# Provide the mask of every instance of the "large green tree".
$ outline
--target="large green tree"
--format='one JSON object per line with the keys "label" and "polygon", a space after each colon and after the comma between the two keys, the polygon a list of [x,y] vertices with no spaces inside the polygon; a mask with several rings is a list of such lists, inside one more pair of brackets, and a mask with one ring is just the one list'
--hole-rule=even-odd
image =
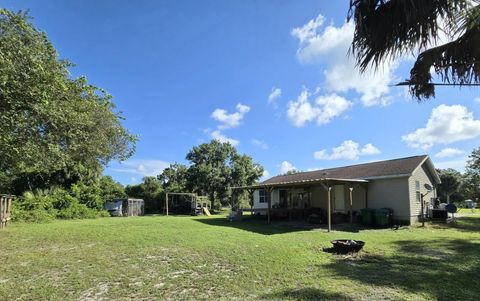
{"label": "large green tree", "polygon": [[463,180],[461,173],[453,169],[449,168],[450,169],[436,169],[440,177],[441,183],[437,187],[437,191],[438,195],[444,199],[448,203],[450,203],[450,199],[453,194],[458,193]]}
{"label": "large green tree", "polygon": [[206,143],[193,147],[189,152],[185,158],[191,162],[188,172],[189,182],[197,193],[207,195],[211,202],[213,208],[215,208],[215,200],[218,199],[222,201],[226,199],[231,187],[249,185],[257,181],[263,175],[263,167],[253,161],[249,156],[238,154],[235,148],[229,143],[223,143],[213,139],[210,143]]}
{"label": "large green tree", "polygon": [[191,190],[192,186],[189,182],[188,175],[188,167],[185,165],[177,163],[173,163],[168,167],[163,170],[161,174],[156,177],[162,184],[163,189],[167,192],[184,192],[188,190]]}
{"label": "large green tree", "polygon": [[480,147],[472,151],[467,162],[465,173],[465,183],[462,190],[466,197],[478,201],[480,198]]}
{"label": "large green tree", "polygon": [[103,165],[112,160],[124,160],[131,156],[134,150],[136,138],[121,125],[122,116],[116,111],[110,95],[102,89],[88,84],[85,77],[72,78],[69,73],[69,69],[73,65],[67,61],[59,59],[57,52],[45,33],[35,28],[29,21],[25,13],[14,13],[0,8],[0,168],[2,172],[0,189],[11,189],[13,183],[6,183],[5,178],[16,182],[19,187],[23,181],[26,189],[32,189],[35,183],[54,185],[59,184],[67,186],[78,181],[94,181],[101,173]]}
{"label": "large green tree", "polygon": [[158,213],[162,211],[164,200],[164,192],[161,183],[154,177],[144,177],[143,182],[137,185],[127,185],[124,190],[129,197],[140,198],[145,201],[145,213]]}
{"label": "large green tree", "polygon": [[99,181],[100,195],[103,201],[105,201],[127,197],[127,195],[123,186],[123,185],[118,182],[117,182],[110,176],[104,176],[99,179]]}
{"label": "large green tree", "polygon": [[[413,1],[401,0],[350,0],[350,8],[347,19],[353,19],[355,25],[354,38],[351,46],[351,50],[362,72],[371,65],[377,67],[384,61],[408,54],[418,54],[413,67],[410,72],[410,77],[407,81],[412,95],[419,99],[434,97],[435,93],[431,70],[433,69],[442,82],[461,85],[470,84],[480,84],[480,8],[478,0],[417,0]],[[441,34],[446,35],[451,41],[441,45],[437,45]]]}

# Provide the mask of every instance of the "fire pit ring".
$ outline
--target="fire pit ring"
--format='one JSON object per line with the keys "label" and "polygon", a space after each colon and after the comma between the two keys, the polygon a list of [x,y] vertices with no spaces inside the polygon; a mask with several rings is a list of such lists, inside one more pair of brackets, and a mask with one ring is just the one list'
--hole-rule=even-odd
{"label": "fire pit ring", "polygon": [[333,246],[334,247],[330,250],[334,253],[345,254],[350,253],[354,253],[358,252],[362,249],[365,244],[365,242],[364,241],[354,240],[345,239],[341,239],[339,240],[332,240],[331,242]]}

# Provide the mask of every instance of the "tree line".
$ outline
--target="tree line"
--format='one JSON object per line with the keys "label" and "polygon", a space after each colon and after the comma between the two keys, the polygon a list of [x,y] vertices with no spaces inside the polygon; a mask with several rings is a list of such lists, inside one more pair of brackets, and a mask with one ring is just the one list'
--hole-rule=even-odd
{"label": "tree line", "polygon": [[[231,205],[232,197],[232,187],[248,186],[258,181],[263,174],[264,169],[259,163],[255,163],[251,157],[245,154],[239,154],[235,148],[229,143],[223,143],[213,139],[210,143],[204,143],[194,147],[186,154],[186,159],[189,163],[188,165],[176,163],[171,164],[156,177],[145,177],[143,183],[136,185],[129,185],[124,189],[129,196],[145,199],[146,212],[162,212],[165,201],[165,192],[190,192],[209,197],[212,208],[217,209],[222,206]],[[247,196],[241,193],[236,200],[247,202]]]}
{"label": "tree line", "polygon": [[470,199],[477,202],[480,198],[480,147],[472,151],[467,162],[464,174],[452,168],[444,169],[436,169],[439,175],[442,183],[437,188],[437,194],[441,201],[447,203],[456,203],[462,206],[464,200]]}

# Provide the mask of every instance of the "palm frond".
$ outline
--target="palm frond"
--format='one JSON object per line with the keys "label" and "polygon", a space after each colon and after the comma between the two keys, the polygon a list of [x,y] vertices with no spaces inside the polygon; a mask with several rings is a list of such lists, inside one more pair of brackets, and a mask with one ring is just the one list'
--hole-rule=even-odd
{"label": "palm frond", "polygon": [[423,48],[434,43],[438,39],[439,27],[438,21],[440,17],[445,23],[443,30],[450,36],[457,31],[457,16],[469,6],[470,0],[350,0],[350,9],[348,15],[348,20],[354,19],[355,29],[351,50],[356,59],[361,71],[364,71],[372,62],[375,67],[388,56],[394,57],[402,55],[419,47]]}
{"label": "palm frond", "polygon": [[480,83],[480,18],[477,18],[476,26],[469,25],[463,34],[457,39],[449,43],[426,50],[419,55],[410,73],[409,83],[413,84],[410,88],[410,93],[419,100],[431,97],[435,95],[434,86],[431,82],[432,78],[431,69],[433,67],[436,74],[440,76],[443,82],[451,83],[461,85],[476,83]]}

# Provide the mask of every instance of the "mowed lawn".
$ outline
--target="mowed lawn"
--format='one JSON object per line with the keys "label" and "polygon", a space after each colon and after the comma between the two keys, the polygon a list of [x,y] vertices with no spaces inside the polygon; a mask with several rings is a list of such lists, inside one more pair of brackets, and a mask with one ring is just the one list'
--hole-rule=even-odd
{"label": "mowed lawn", "polygon": [[[444,300],[478,300],[480,293],[479,279],[480,271],[480,215],[471,215],[460,220],[456,227],[444,225],[402,228],[398,230],[386,229],[361,230],[357,228],[338,230],[331,233],[303,228],[298,225],[279,222],[269,225],[260,220],[229,222],[223,217],[172,217],[156,216],[68,221],[59,221],[43,224],[14,224],[0,233],[0,300],[198,300],[202,299],[247,300]],[[330,239],[352,238],[366,241],[365,249],[356,257],[341,256],[323,252],[322,248],[330,246]]]}

